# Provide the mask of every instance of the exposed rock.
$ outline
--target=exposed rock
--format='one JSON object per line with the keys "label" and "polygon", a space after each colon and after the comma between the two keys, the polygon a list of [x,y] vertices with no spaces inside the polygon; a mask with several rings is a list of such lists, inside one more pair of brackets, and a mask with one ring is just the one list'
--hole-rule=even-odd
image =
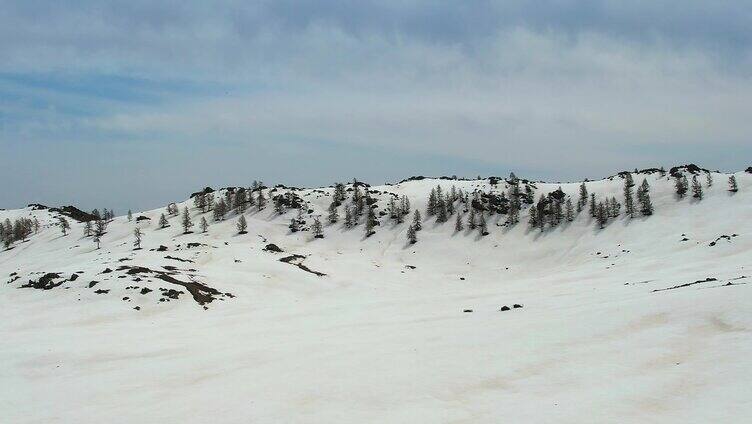
{"label": "exposed rock", "polygon": [[280,253],[284,251],[275,244],[271,243],[265,246],[263,250],[270,252]]}
{"label": "exposed rock", "polygon": [[214,190],[210,187],[206,187],[202,190],[197,192],[192,193],[190,196],[191,199],[199,195],[200,194],[206,194],[214,192]]}
{"label": "exposed rock", "polygon": [[63,284],[64,280],[57,282],[57,283],[53,280],[61,278],[58,273],[47,273],[35,281],[30,280],[27,284],[20,286],[20,288],[32,288],[36,289],[49,290],[53,288],[57,287]]}

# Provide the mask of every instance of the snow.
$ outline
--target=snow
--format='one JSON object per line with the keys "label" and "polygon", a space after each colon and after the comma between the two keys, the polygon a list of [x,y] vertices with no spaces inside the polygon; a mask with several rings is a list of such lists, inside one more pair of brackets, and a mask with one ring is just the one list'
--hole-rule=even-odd
{"label": "snow", "polygon": [[[601,231],[585,212],[573,222],[544,232],[527,230],[525,212],[512,230],[496,226],[498,217],[490,218],[487,238],[470,231],[454,234],[454,219],[442,225],[426,219],[416,245],[406,244],[407,223],[394,226],[384,218],[374,237],[364,238],[363,224],[351,230],[325,224],[325,239],[313,239],[308,232],[289,234],[287,226],[294,210],[278,218],[271,207],[247,212],[248,235],[236,235],[234,212],[223,223],[210,222],[209,234],[181,234],[180,216],[170,218],[171,228],[156,229],[162,209],[143,212],[152,222],[141,224],[144,250],[132,251],[134,223],[121,216],[112,221],[99,249],[82,234],[83,224],[71,221],[71,234],[62,236],[50,211],[28,209],[0,211],[0,219],[35,215],[43,225],[42,232],[0,254],[0,420],[9,423],[258,422],[367,423],[464,422],[744,422],[752,418],[752,290],[752,174],[736,173],[740,192],[728,194],[725,174],[713,173],[714,183],[701,201],[673,197],[673,180],[656,174],[634,176],[637,184],[647,177],[656,212],[652,217],[618,218]],[[235,296],[200,306],[186,293],[178,299],[159,303],[159,287],[183,289],[159,280],[135,282],[116,269],[120,266],[178,267],[176,278],[189,281],[187,276]],[[430,187],[491,190],[489,182],[427,179],[371,188],[405,195],[423,212]],[[17,287],[50,271],[66,276],[83,270],[79,278],[48,291]],[[588,190],[621,199],[622,179],[587,182]],[[311,189],[297,192],[324,217],[331,198]],[[304,265],[328,275],[321,278],[278,260],[293,254],[305,255]],[[537,183],[536,198],[560,185]],[[675,289],[652,291],[709,278],[717,280]],[[560,184],[576,201],[579,183]],[[285,253],[263,252],[266,243],[276,243]],[[154,289],[147,296],[125,287],[133,285]],[[197,230],[199,214],[187,200],[178,207],[189,206]],[[722,234],[739,236],[708,246]],[[194,261],[190,263],[164,259],[168,255]],[[524,305],[501,313],[500,306]],[[161,245],[169,247],[165,252],[149,251]],[[208,245],[185,248],[190,241]],[[6,284],[15,271],[21,278]],[[100,274],[108,266],[116,272]]]}

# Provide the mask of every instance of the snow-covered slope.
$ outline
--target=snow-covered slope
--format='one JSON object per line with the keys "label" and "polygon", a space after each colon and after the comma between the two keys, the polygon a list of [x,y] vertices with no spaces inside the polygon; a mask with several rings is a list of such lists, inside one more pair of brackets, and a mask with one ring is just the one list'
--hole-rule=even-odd
{"label": "snow-covered slope", "polygon": [[[41,209],[0,211],[0,220],[35,216],[42,225],[40,232],[0,253],[0,421],[9,423],[258,422],[374,423],[467,422],[746,422],[752,415],[752,224],[752,174],[739,172],[739,192],[728,193],[725,174],[715,173],[702,201],[675,197],[673,178],[655,173],[635,174],[635,182],[649,180],[655,215],[630,219],[622,215],[600,230],[586,212],[552,230],[529,230],[525,210],[517,226],[504,227],[505,216],[488,217],[490,235],[482,237],[475,231],[454,232],[454,217],[442,225],[426,218],[415,245],[406,242],[408,223],[394,224],[383,216],[375,234],[366,238],[363,223],[352,229],[325,222],[325,239],[314,239],[308,231],[291,234],[287,226],[295,210],[278,217],[272,206],[245,212],[249,234],[237,235],[235,212],[219,223],[210,222],[209,233],[182,234],[179,216],[170,218],[170,228],[156,228],[162,209],[135,214],[133,223],[121,215],[110,223],[99,248],[83,234],[83,223],[71,221],[71,233],[64,237],[56,225],[56,213]],[[371,188],[382,211],[390,193],[408,196],[413,207],[425,212],[427,193],[438,184],[444,189],[506,191],[506,182],[425,179]],[[304,217],[326,216],[333,188],[295,191],[314,212]],[[622,177],[587,182],[589,192],[622,199]],[[576,200],[580,184],[536,184],[535,197],[560,188]],[[48,290],[20,287],[55,272]],[[133,251],[133,231],[136,224],[143,229],[143,250]],[[189,199],[178,208],[189,207],[195,224],[201,215]],[[282,254],[264,250],[269,242],[282,248]]]}

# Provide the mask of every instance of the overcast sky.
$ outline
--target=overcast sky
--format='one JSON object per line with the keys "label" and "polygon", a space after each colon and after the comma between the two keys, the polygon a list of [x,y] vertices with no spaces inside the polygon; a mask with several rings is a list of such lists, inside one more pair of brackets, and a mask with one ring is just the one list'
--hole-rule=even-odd
{"label": "overcast sky", "polygon": [[748,0],[604,1],[591,0],[485,1],[223,1],[70,1],[0,0],[0,208],[20,207],[32,202],[115,208],[117,212],[158,207],[204,186],[249,185],[254,179],[291,185],[326,185],[355,176],[372,183],[394,182],[410,175],[516,175],[553,181],[603,177],[624,169],[695,162],[711,169],[738,170],[752,164],[752,6]]}

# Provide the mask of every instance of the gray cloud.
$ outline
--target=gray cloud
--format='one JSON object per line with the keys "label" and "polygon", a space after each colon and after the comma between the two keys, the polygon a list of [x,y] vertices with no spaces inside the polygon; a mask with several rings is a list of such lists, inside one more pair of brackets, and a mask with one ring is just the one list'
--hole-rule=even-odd
{"label": "gray cloud", "polygon": [[[0,134],[0,143],[21,165],[34,158],[55,167],[54,158],[39,152],[63,145],[74,154],[101,150],[102,169],[139,168],[147,175],[160,174],[142,167],[144,153],[167,155],[189,145],[191,154],[176,154],[181,162],[163,166],[176,176],[167,187],[137,196],[117,191],[119,204],[157,205],[168,192],[177,196],[207,181],[230,184],[241,183],[216,178],[222,152],[251,156],[264,150],[265,161],[232,175],[321,184],[345,178],[363,167],[341,165],[341,173],[332,172],[331,152],[380,165],[367,171],[371,177],[385,179],[417,172],[419,158],[431,156],[426,172],[467,173],[526,170],[534,177],[570,179],[601,176],[623,168],[694,160],[716,168],[739,169],[751,154],[748,106],[752,94],[751,11],[746,2],[674,2],[560,1],[452,2],[442,5],[420,1],[345,2],[341,1],[195,2],[78,2],[5,2],[0,16]],[[19,165],[1,175],[29,188],[8,200],[15,205],[29,201],[26,192],[43,190],[28,177],[33,173]],[[74,192],[63,171],[45,192],[57,199]],[[312,164],[290,163],[291,150],[305,151]],[[99,194],[80,199],[83,203],[107,201]],[[412,161],[390,159],[395,155],[416,159]],[[201,161],[212,156],[211,167]]]}

